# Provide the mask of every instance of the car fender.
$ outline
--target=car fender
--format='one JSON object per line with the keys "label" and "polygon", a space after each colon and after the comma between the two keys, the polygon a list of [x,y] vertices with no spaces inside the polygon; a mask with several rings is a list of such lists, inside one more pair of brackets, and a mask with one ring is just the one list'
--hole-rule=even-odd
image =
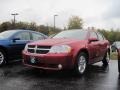
{"label": "car fender", "polygon": [[87,54],[88,58],[89,61],[89,52],[87,47],[85,46],[87,45],[83,45],[79,47],[80,48],[75,51],[74,50],[73,59],[74,65],[76,63],[78,56],[80,52],[85,52]]}

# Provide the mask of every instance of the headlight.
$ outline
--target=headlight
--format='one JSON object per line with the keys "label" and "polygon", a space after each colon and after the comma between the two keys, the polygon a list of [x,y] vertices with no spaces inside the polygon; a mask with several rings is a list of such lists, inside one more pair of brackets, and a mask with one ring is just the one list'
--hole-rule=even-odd
{"label": "headlight", "polygon": [[28,44],[26,44],[24,50],[26,52],[28,48]]}
{"label": "headlight", "polygon": [[67,53],[71,52],[71,47],[67,45],[59,45],[57,46],[52,46],[52,47],[49,52],[50,53]]}

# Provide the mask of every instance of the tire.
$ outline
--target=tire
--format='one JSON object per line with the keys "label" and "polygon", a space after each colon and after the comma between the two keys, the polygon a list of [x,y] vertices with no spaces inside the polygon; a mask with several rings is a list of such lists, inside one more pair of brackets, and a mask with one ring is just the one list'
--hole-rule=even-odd
{"label": "tire", "polygon": [[0,50],[0,66],[4,65],[6,61],[6,56],[5,52],[1,49]]}
{"label": "tire", "polygon": [[118,60],[118,71],[120,74],[120,60]]}
{"label": "tire", "polygon": [[82,52],[78,55],[77,62],[75,68],[77,74],[79,75],[83,75],[85,73],[87,66],[87,58],[88,58],[86,53]]}
{"label": "tire", "polygon": [[102,61],[103,62],[103,66],[107,66],[109,64],[110,58],[110,53],[111,52],[107,51]]}

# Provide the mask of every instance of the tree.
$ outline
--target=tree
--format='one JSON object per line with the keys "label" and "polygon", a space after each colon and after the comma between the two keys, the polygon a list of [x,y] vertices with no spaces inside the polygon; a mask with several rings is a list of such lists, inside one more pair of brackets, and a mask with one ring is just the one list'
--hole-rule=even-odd
{"label": "tree", "polygon": [[68,25],[68,29],[82,29],[83,24],[83,20],[78,16],[72,16],[69,20]]}
{"label": "tree", "polygon": [[116,41],[120,41],[120,30],[119,29],[117,30],[113,29],[109,30],[102,29],[98,29],[98,31],[102,33],[105,37],[106,39],[110,41],[111,44]]}
{"label": "tree", "polygon": [[0,32],[10,29],[12,29],[11,25],[12,26],[13,25],[9,22],[2,22],[4,23],[0,24]]}
{"label": "tree", "polygon": [[38,31],[45,34],[46,35],[50,34],[49,33],[49,27],[47,26],[41,25],[37,27],[37,31]]}

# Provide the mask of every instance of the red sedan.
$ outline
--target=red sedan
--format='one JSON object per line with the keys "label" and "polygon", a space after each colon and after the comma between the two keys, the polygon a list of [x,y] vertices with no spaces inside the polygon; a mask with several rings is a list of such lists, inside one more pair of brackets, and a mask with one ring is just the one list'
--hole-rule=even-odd
{"label": "red sedan", "polygon": [[88,65],[88,64],[92,64],[98,62],[98,61],[102,61],[104,65],[108,65],[109,58],[110,54],[110,50],[109,43],[102,34],[96,31],[88,30],[84,30],[79,29],[75,30],[69,30],[63,31],[54,36],[53,38],[35,42],[27,44],[23,52],[23,61],[24,65],[35,68],[50,70],[57,70],[70,69],[74,69],[77,73],[81,75],[85,72]]}

